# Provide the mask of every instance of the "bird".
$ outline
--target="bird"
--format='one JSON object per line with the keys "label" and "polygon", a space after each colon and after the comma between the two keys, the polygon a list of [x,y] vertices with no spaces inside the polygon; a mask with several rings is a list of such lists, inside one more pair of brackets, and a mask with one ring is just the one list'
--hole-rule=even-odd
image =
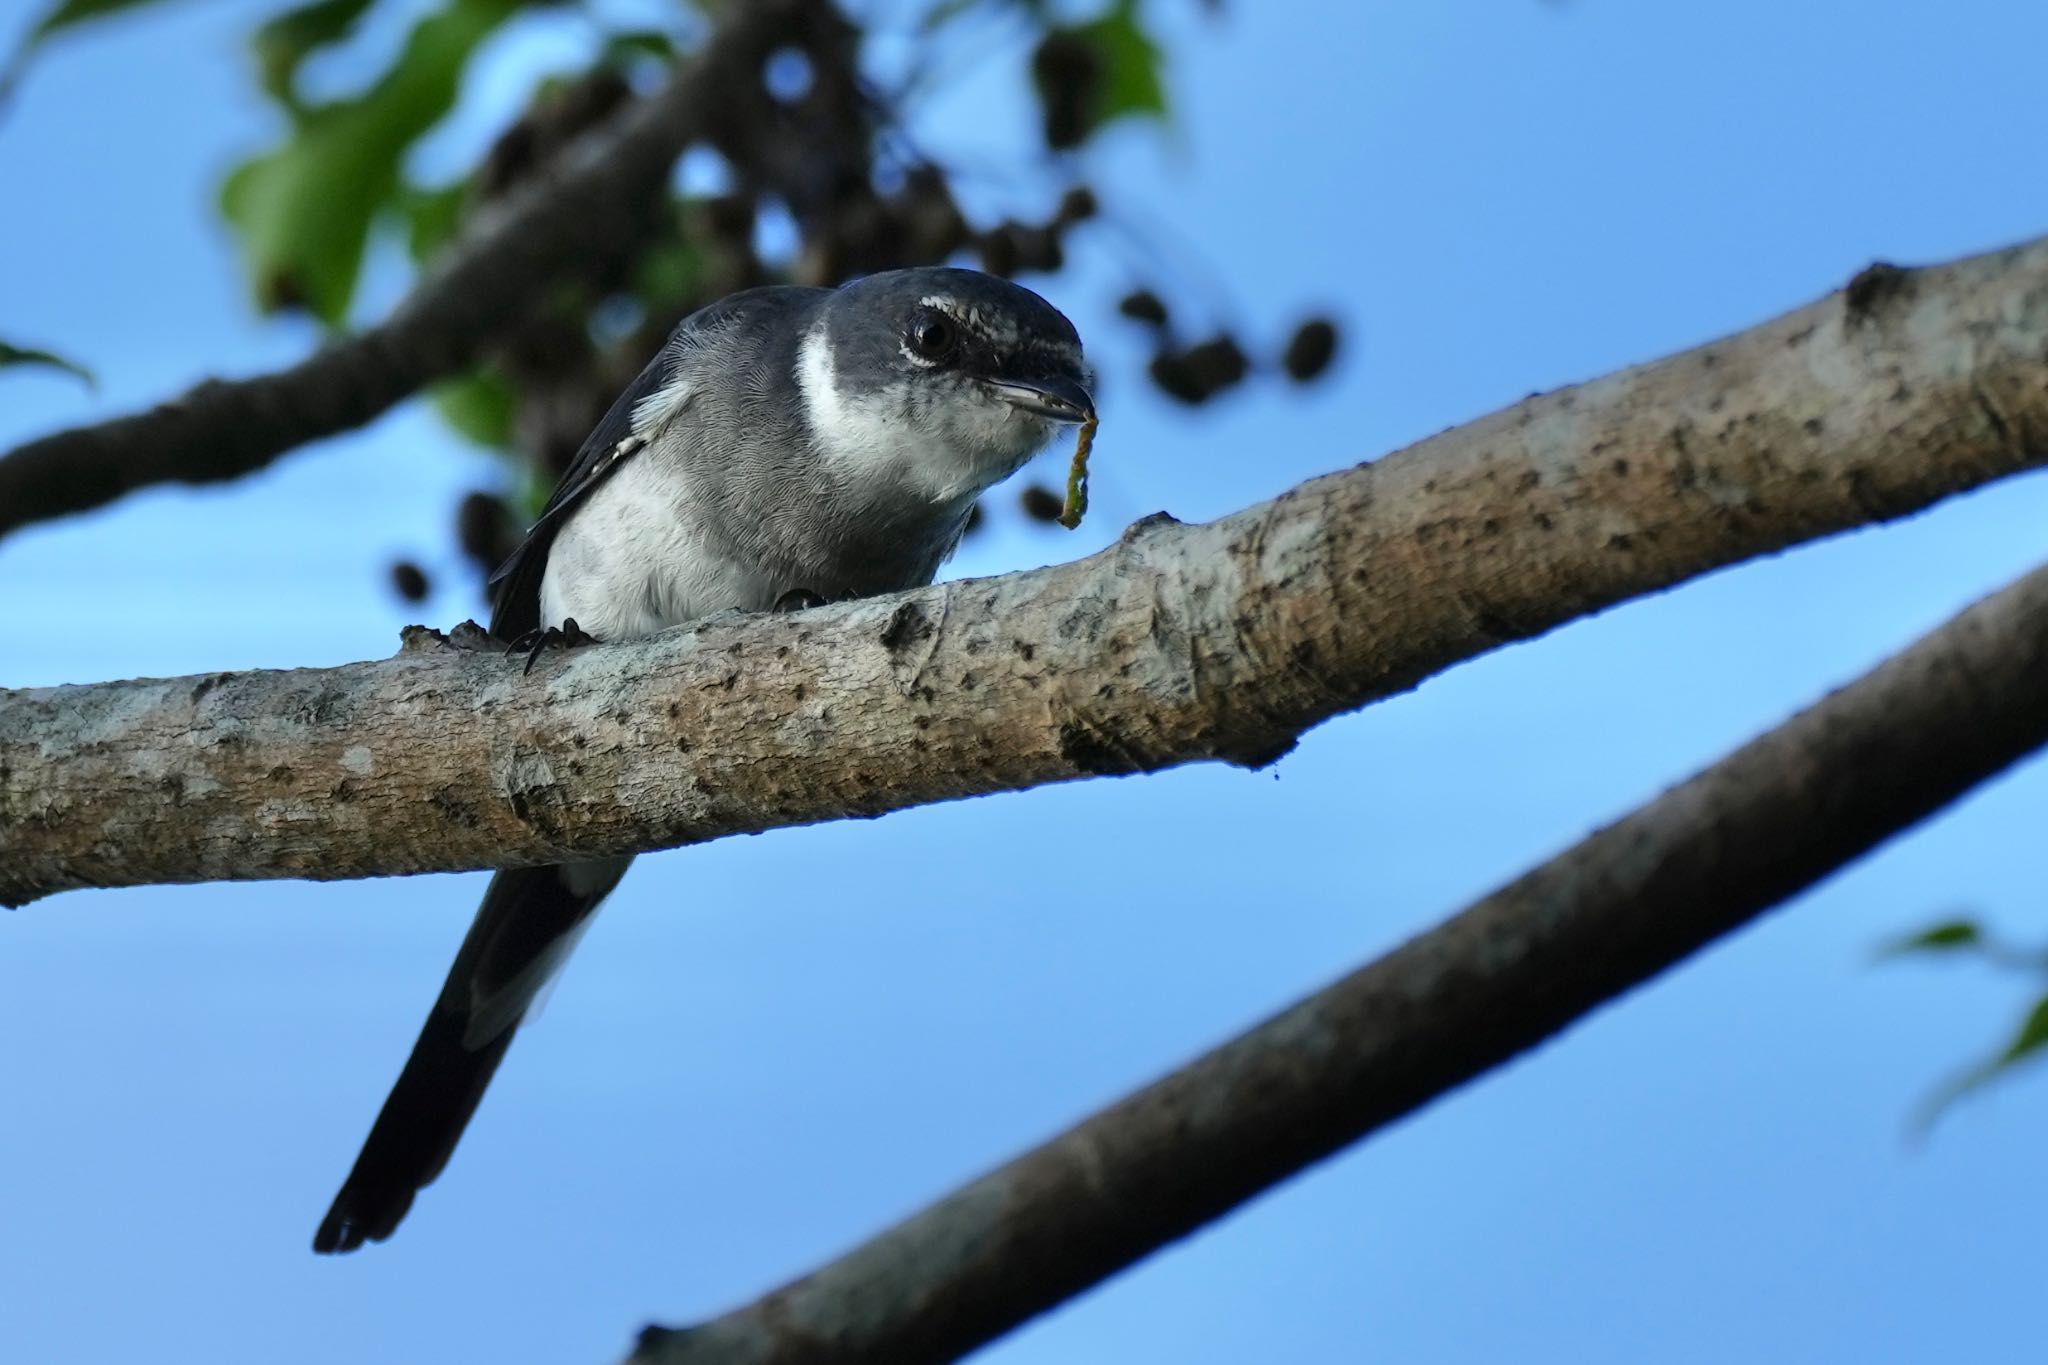
{"label": "bird", "polygon": [[[544,649],[639,638],[725,611],[789,610],[927,585],[958,544],[976,500],[1047,446],[1062,426],[1094,422],[1092,379],[1075,326],[1042,296],[1006,279],[963,268],[922,267],[871,274],[834,289],[784,285],[740,291],[687,316],[592,431],[525,538],[490,579],[491,634],[532,660]],[[421,1190],[442,1172],[529,1007],[569,954],[632,859],[614,857],[496,872],[409,1057],[312,1242],[316,1253],[340,1253],[391,1237]]]}

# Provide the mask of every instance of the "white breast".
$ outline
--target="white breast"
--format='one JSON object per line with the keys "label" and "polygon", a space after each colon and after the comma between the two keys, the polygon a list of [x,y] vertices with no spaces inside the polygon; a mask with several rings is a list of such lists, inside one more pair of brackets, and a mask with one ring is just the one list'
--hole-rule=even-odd
{"label": "white breast", "polygon": [[675,464],[647,451],[627,461],[575,511],[551,547],[540,590],[541,624],[555,626],[572,617],[584,631],[603,641],[651,634],[726,609],[757,611],[772,608],[782,587],[755,569],[718,551],[691,517],[692,500],[684,476]]}

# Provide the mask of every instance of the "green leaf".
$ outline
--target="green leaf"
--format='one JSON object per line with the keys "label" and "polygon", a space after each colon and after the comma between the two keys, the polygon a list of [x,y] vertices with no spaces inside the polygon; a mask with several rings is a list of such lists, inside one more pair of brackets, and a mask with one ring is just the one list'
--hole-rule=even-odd
{"label": "green leaf", "polygon": [[1032,77],[1043,113],[1045,145],[1057,151],[1076,148],[1110,122],[1133,116],[1163,117],[1167,111],[1160,50],[1140,24],[1136,0],[1116,0],[1100,17],[1081,25],[1048,28],[1032,55]]}
{"label": "green leaf", "polygon": [[302,108],[297,98],[294,83],[300,64],[315,51],[344,40],[374,0],[314,0],[272,18],[257,29],[251,39],[264,89],[281,104],[298,113]]}
{"label": "green leaf", "polygon": [[68,29],[150,4],[159,0],[59,0],[33,25],[0,71],[0,99],[4,97],[19,80],[29,61],[48,39]]}
{"label": "green leaf", "polygon": [[408,250],[415,263],[423,263],[455,237],[469,205],[469,187],[464,181],[436,189],[426,189],[409,185],[401,188],[395,205],[405,224]]}
{"label": "green leaf", "polygon": [[2048,1046],[2048,996],[2044,996],[2033,1005],[2010,1041],[1999,1053],[1953,1077],[1924,1102],[1915,1123],[1916,1130],[1923,1136],[1956,1102],[2009,1072]]}
{"label": "green leaf", "polygon": [[1980,948],[1985,942],[1981,927],[1971,920],[1958,919],[1938,923],[1882,947],[1878,953],[1880,959],[1916,953],[1950,953],[1957,950]]}
{"label": "green leaf", "polygon": [[465,375],[433,386],[431,397],[439,413],[457,432],[480,445],[502,449],[511,447],[517,396],[508,383],[494,370],[479,368]]}
{"label": "green leaf", "polygon": [[49,351],[18,346],[0,340],[0,368],[23,366],[37,366],[57,369],[75,376],[89,388],[97,388],[97,379],[91,371],[79,364]]}
{"label": "green leaf", "polygon": [[465,64],[482,40],[519,8],[522,0],[449,0],[442,9],[417,23],[393,66],[362,96],[302,110],[288,142],[239,166],[222,186],[222,210],[239,234],[259,308],[267,312],[302,306],[332,326],[345,318],[373,221],[400,194],[400,163],[408,148],[447,114],[455,102]]}
{"label": "green leaf", "polygon": [[1998,1059],[2001,1069],[2024,1060],[2048,1044],[2048,996],[2044,996],[2030,1011],[2019,1030]]}
{"label": "green leaf", "polygon": [[1138,22],[1136,0],[1119,0],[1105,16],[1071,31],[1094,47],[1102,63],[1102,84],[1094,110],[1096,127],[1129,115],[1163,117],[1168,110],[1161,70],[1163,55]]}

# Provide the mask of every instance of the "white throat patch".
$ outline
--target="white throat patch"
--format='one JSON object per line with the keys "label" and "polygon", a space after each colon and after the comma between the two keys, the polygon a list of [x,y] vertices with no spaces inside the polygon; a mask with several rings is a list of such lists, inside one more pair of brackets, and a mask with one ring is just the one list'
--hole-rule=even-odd
{"label": "white throat patch", "polygon": [[822,321],[806,334],[800,346],[796,377],[811,431],[827,463],[858,474],[861,479],[894,478],[907,492],[941,503],[964,501],[980,492],[983,474],[937,423],[917,420],[905,412],[891,410],[879,396],[848,395],[837,384],[825,327]]}

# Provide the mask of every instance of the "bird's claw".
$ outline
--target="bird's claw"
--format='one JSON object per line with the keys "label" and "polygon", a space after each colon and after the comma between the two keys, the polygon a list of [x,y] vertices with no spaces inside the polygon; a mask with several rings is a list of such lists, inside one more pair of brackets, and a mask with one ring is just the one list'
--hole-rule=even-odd
{"label": "bird's claw", "polygon": [[561,626],[537,627],[524,633],[508,644],[505,653],[509,655],[524,652],[527,659],[522,673],[530,674],[535,663],[542,652],[551,647],[567,649],[599,643],[597,639],[583,631],[574,618],[566,618]]}

